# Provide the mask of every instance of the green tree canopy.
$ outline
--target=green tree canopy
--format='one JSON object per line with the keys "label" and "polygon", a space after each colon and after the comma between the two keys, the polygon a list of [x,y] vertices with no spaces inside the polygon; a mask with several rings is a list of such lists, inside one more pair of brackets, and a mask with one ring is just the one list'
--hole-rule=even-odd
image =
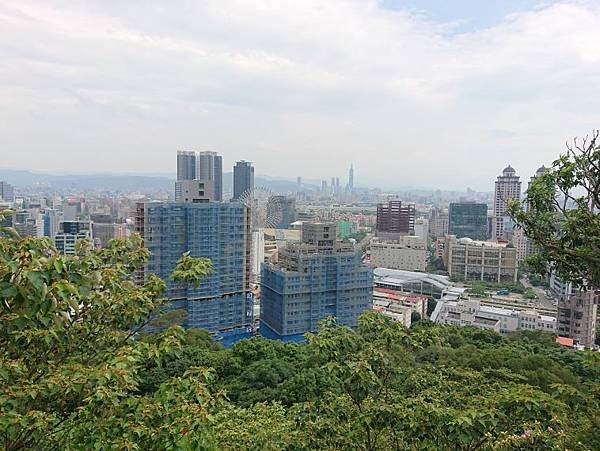
{"label": "green tree canopy", "polygon": [[543,274],[552,268],[565,280],[569,280],[581,286],[588,285],[592,287],[600,286],[600,146],[599,131],[594,131],[591,137],[587,137],[581,141],[575,139],[572,145],[567,144],[567,152],[552,163],[551,167],[534,179],[527,191],[523,205],[516,201],[510,203],[509,212],[516,223],[535,244],[537,252],[528,260],[528,264],[536,271]]}

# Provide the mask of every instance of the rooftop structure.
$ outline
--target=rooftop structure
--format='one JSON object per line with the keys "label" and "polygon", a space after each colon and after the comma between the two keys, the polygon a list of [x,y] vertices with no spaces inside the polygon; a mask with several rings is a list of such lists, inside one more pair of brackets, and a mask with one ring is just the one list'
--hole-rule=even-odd
{"label": "rooftop structure", "polygon": [[444,276],[420,272],[415,272],[382,268],[376,268],[373,270],[374,276],[374,284],[376,288],[388,288],[409,293],[421,294],[439,299],[444,295],[453,293],[458,296],[462,295],[466,290],[466,288],[458,287],[452,282],[448,276]]}

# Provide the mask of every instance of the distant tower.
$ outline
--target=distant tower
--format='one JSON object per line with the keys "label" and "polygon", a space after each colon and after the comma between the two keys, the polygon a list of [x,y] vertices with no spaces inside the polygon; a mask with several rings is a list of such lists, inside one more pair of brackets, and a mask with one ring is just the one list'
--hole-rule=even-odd
{"label": "distant tower", "polygon": [[297,191],[299,194],[302,190],[302,178],[303,177],[299,176],[297,178]]}
{"label": "distant tower", "polygon": [[222,156],[217,154],[216,152],[206,151],[198,153],[196,157],[196,178],[200,180],[209,181],[214,181],[214,200],[219,202],[223,200],[222,161]]}
{"label": "distant tower", "polygon": [[352,192],[354,188],[354,171],[352,163],[349,170],[348,187],[350,192]]}
{"label": "distant tower", "polygon": [[233,169],[233,200],[238,200],[243,193],[247,191],[252,191],[254,188],[254,168],[251,163],[243,160],[237,162]]}
{"label": "distant tower", "polygon": [[334,195],[336,194],[335,185],[335,177],[332,177],[331,180],[331,194]]}
{"label": "distant tower", "polygon": [[177,151],[177,180],[192,180],[196,179],[196,152],[190,151]]}
{"label": "distant tower", "polygon": [[504,239],[504,233],[506,226],[511,220],[507,213],[507,207],[509,202],[515,199],[520,200],[521,194],[521,182],[519,176],[516,175],[516,171],[509,164],[503,171],[502,175],[498,176],[495,186],[493,213],[493,222],[492,239]]}

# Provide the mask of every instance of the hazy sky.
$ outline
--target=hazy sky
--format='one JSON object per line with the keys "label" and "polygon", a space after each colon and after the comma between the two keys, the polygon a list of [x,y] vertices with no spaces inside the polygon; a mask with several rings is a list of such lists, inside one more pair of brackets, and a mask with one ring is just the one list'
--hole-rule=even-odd
{"label": "hazy sky", "polygon": [[257,173],[283,177],[328,178],[335,175],[345,178],[350,162],[354,163],[356,184],[389,187],[412,186],[491,190],[495,176],[509,163],[526,179],[542,164],[552,161],[564,148],[564,140],[600,127],[600,1],[470,0],[245,0],[140,0],[54,1],[0,0],[0,167],[55,172],[173,172],[176,149],[215,150],[223,154],[226,171],[237,158],[254,161]]}

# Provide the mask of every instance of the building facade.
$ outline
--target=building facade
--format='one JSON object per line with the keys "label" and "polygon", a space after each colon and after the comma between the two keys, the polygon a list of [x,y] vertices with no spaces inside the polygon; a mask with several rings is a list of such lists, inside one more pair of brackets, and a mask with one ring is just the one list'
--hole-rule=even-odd
{"label": "building facade", "polygon": [[454,235],[458,238],[468,237],[474,240],[486,240],[488,237],[488,228],[487,205],[483,203],[465,202],[450,203],[449,207],[448,224],[448,234]]}
{"label": "building facade", "polygon": [[254,168],[250,162],[242,160],[237,162],[233,169],[233,196],[232,200],[238,200],[243,193],[252,191],[254,188]]}
{"label": "building facade", "polygon": [[[168,310],[181,309],[187,313],[183,326],[189,328],[202,328],[208,330],[216,340],[228,344],[251,335],[253,320],[253,297],[250,288],[251,262],[251,240],[249,210],[241,203],[185,203],[151,202],[138,204],[136,214],[136,230],[142,237],[151,255],[142,275],[155,274],[164,280],[167,286],[166,294],[170,300]],[[176,283],[170,277],[181,254],[189,251],[191,256],[210,258],[213,271],[201,280],[199,287]]]}
{"label": "building facade", "polygon": [[15,200],[14,190],[13,186],[8,183],[4,181],[0,181],[0,200],[13,203]]}
{"label": "building facade", "polygon": [[400,235],[414,235],[415,228],[416,210],[414,204],[410,204],[402,205],[402,201],[390,201],[386,204],[381,203],[377,205],[376,236],[384,238],[394,238]]}
{"label": "building facade", "polygon": [[427,263],[427,244],[424,238],[417,236],[401,236],[395,241],[388,240],[384,241],[377,238],[371,239],[370,248],[371,264],[376,267],[380,267],[394,269],[410,271],[425,271]]}
{"label": "building facade", "polygon": [[475,241],[468,238],[457,238],[451,235],[446,237],[444,262],[451,277],[460,280],[478,280],[498,283],[502,282],[515,283],[517,279],[517,265],[516,248],[508,246],[504,243],[499,243],[483,241]]}
{"label": "building facade", "polygon": [[373,281],[373,275],[371,269],[362,264],[360,255],[349,242],[336,241],[336,223],[303,223],[302,228],[302,242],[289,244],[279,251],[278,263],[263,264],[261,275],[261,305],[260,334],[268,338],[279,339],[287,341],[303,341],[305,332],[316,332],[320,320],[329,316],[335,316],[339,324],[355,328],[360,313],[371,308]]}
{"label": "building facade", "polygon": [[64,221],[60,223],[60,230],[54,237],[55,248],[61,253],[68,255],[74,255],[76,252],[76,243],[79,241],[84,239],[93,241],[93,231],[91,222],[86,220],[80,221]]}
{"label": "building facade", "polygon": [[175,202],[194,203],[204,203],[216,200],[215,199],[214,186],[214,182],[209,180],[194,180],[179,180],[175,182]]}
{"label": "building facade", "polygon": [[447,324],[462,327],[469,326],[496,331],[503,334],[519,330],[534,330],[555,333],[557,328],[557,321],[555,317],[538,313],[531,309],[520,310],[482,305],[478,299],[462,299],[454,301],[438,301],[435,309],[431,316],[431,320],[440,324]]}
{"label": "building facade", "polygon": [[567,289],[565,294],[559,297],[558,304],[558,335],[572,339],[578,344],[588,347],[593,346],[596,338],[597,307],[600,302],[600,290],[594,290],[582,291]]}
{"label": "building facade", "polygon": [[196,169],[196,152],[192,151],[177,151],[177,181],[184,180],[194,180],[197,178]]}
{"label": "building facade", "polygon": [[439,209],[435,208],[431,210],[431,215],[429,221],[429,235],[434,238],[443,237],[448,234],[448,215],[443,214]]}
{"label": "building facade", "polygon": [[504,239],[504,232],[509,228],[508,224],[510,221],[507,210],[508,203],[512,200],[520,200],[521,196],[521,184],[520,177],[516,175],[516,171],[509,165],[503,170],[502,175],[498,176],[495,185],[492,228],[492,239]]}
{"label": "building facade", "polygon": [[223,181],[222,160],[222,156],[216,152],[208,151],[197,152],[196,159],[196,178],[203,181],[212,181],[214,189],[214,200],[220,203],[223,199]]}

